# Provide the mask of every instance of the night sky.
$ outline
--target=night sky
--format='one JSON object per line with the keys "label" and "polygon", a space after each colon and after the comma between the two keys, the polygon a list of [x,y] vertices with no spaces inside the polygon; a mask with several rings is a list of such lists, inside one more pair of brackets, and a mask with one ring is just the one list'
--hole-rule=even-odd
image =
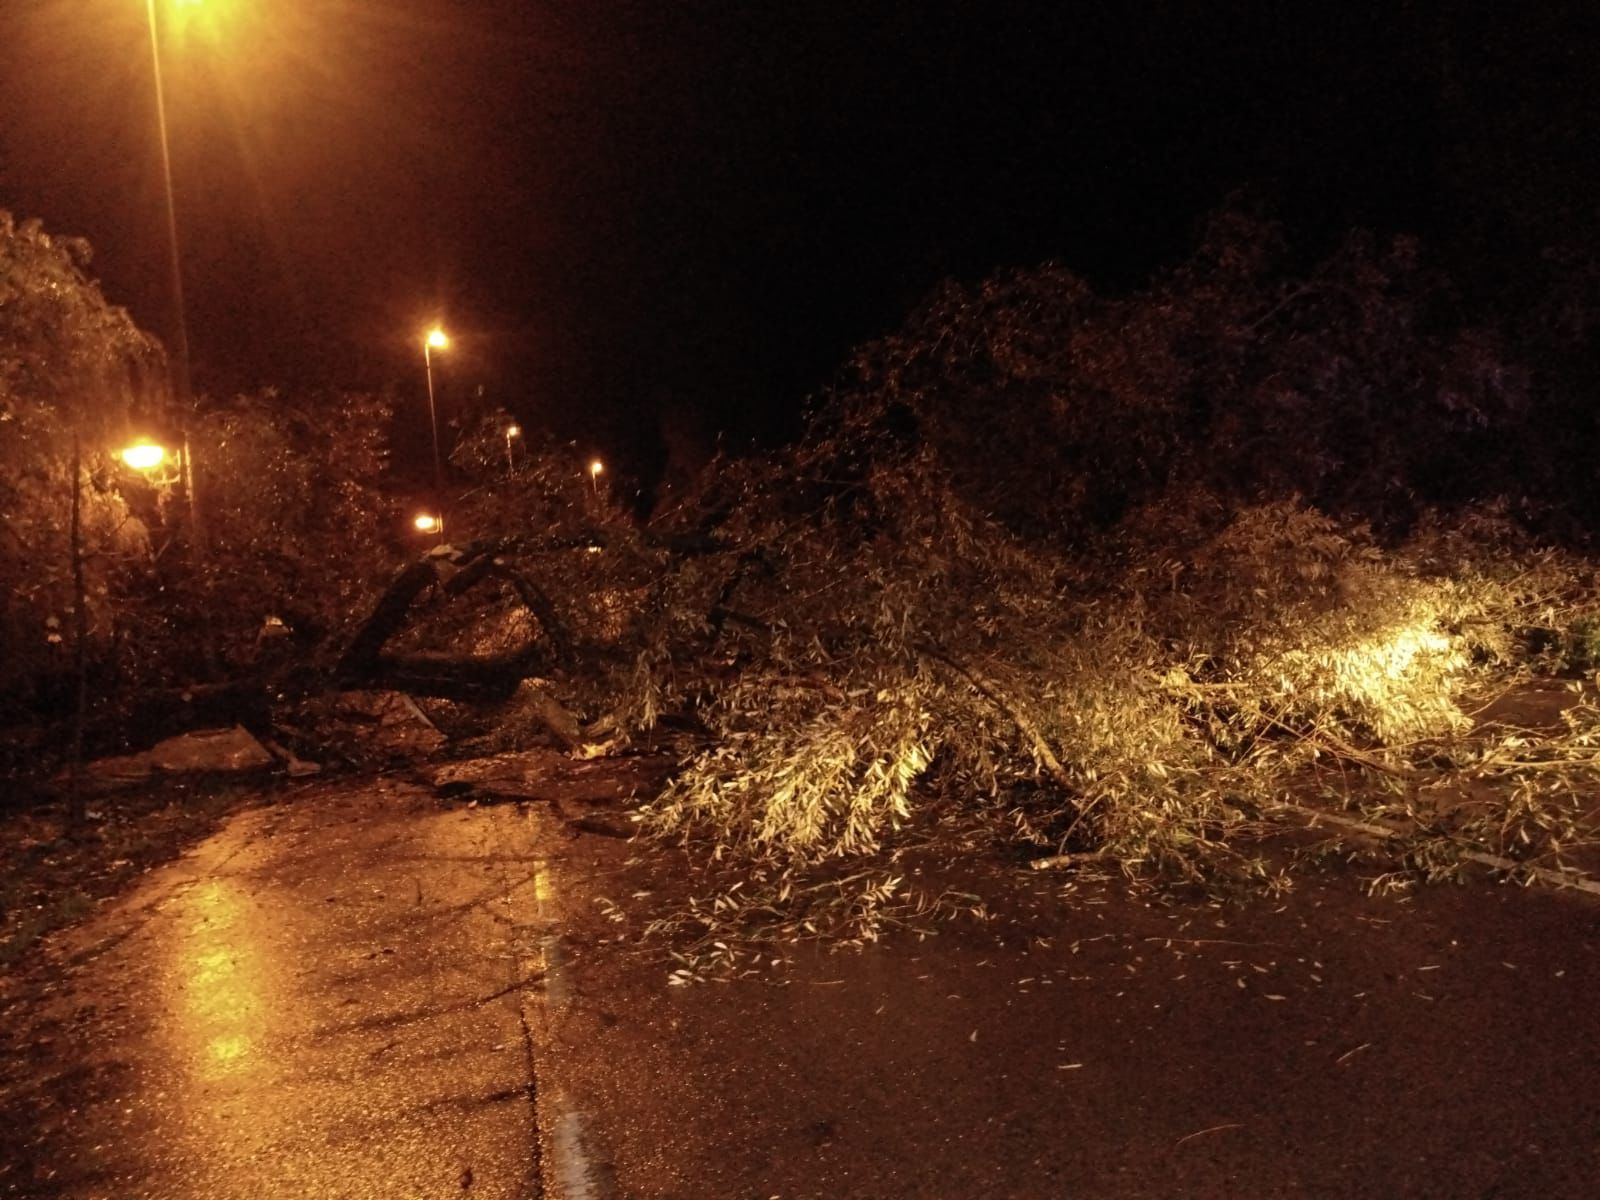
{"label": "night sky", "polygon": [[[1307,255],[1353,225],[1420,233],[1441,247],[1532,246],[1595,226],[1597,37],[1591,2],[1541,0],[1477,21],[1442,3],[1038,3],[841,0],[838,4],[617,0],[213,0],[168,30],[165,64],[195,377],[201,387],[395,384],[403,401],[421,396],[420,329],[437,316],[460,340],[439,374],[446,412],[482,387],[525,421],[644,462],[659,451],[658,427],[737,439],[778,434],[857,342],[890,329],[939,280],[1056,258],[1104,287],[1126,287],[1185,252],[1200,217],[1244,184],[1273,200]],[[142,0],[6,0],[0,8],[0,205],[92,242],[106,292],[159,334],[171,328],[149,48]]]}

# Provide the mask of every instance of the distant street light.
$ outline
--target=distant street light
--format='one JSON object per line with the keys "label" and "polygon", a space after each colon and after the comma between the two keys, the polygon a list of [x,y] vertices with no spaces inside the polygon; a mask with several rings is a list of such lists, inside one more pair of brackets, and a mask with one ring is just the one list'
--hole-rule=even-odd
{"label": "distant street light", "polygon": [[430,513],[420,513],[414,519],[414,527],[423,533],[432,533],[442,531],[442,520]]}
{"label": "distant street light", "polygon": [[603,464],[600,460],[596,459],[589,464],[589,471],[593,493],[597,497],[598,493],[597,480],[600,473],[604,470]]}
{"label": "distant street light", "polygon": [[514,472],[514,462],[512,446],[513,440],[521,435],[520,427],[514,423],[506,428],[505,432],[508,472]]}
{"label": "distant street light", "polygon": [[434,501],[436,510],[441,516],[434,529],[442,534],[443,493],[442,466],[437,426],[435,398],[430,356],[435,349],[446,349],[449,345],[449,339],[442,329],[436,326],[427,332],[423,342],[434,461]]}

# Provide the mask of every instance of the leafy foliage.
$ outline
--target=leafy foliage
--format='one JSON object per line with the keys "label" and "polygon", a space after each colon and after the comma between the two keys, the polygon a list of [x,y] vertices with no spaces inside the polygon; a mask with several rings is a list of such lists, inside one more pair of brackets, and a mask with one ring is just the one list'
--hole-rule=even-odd
{"label": "leafy foliage", "polygon": [[[85,668],[94,706],[108,717],[128,717],[121,709],[144,687],[182,685],[276,667],[269,644],[290,637],[301,660],[341,635],[377,582],[394,567],[398,549],[385,443],[389,405],[378,397],[260,395],[201,401],[188,413],[175,410],[165,389],[163,353],[120,309],[108,304],[88,274],[88,247],[0,213],[0,506],[7,516],[0,528],[0,725],[59,719],[70,706],[73,585],[69,539],[77,458],[85,600]],[[172,468],[146,479],[114,457],[133,432],[152,429],[189,450],[198,503],[187,504],[185,472]],[[125,722],[107,720],[107,735],[114,738]]]}
{"label": "leafy foliage", "polygon": [[1581,559],[1537,547],[1514,518],[1551,498],[1495,498],[1516,476],[1499,454],[1539,419],[1541,396],[1492,331],[1466,322],[1414,243],[1353,237],[1329,260],[1297,277],[1272,226],[1235,210],[1214,220],[1194,258],[1130,297],[1101,297],[1059,266],[1003,273],[973,289],[946,286],[897,333],[864,349],[818,407],[805,440],[769,464],[721,465],[698,501],[726,548],[662,588],[703,621],[642,627],[639,685],[653,689],[649,711],[689,707],[705,725],[709,742],[649,812],[649,828],[761,865],[734,909],[747,914],[810,891],[799,878],[896,842],[923,812],[977,811],[1039,853],[1085,854],[1182,879],[1272,879],[1243,834],[1272,813],[1289,782],[1338,762],[1350,778],[1409,781],[1464,746],[1463,691],[1520,668],[1522,639],[1540,602],[1574,647],[1593,626]]}
{"label": "leafy foliage", "polygon": [[400,512],[388,481],[387,433],[392,407],[383,397],[359,393],[287,396],[270,390],[205,405],[197,415],[193,437],[207,544],[203,602],[221,623],[216,633],[233,659],[252,656],[264,622],[279,618],[302,650],[337,647],[360,614],[373,586],[393,570],[399,553]]}
{"label": "leafy foliage", "polygon": [[949,284],[913,315],[903,330],[861,351],[831,399],[845,429],[897,425],[904,441],[930,446],[970,504],[1029,536],[1082,537],[1171,489],[1196,485],[1230,504],[1299,495],[1323,511],[1401,528],[1427,506],[1493,495],[1508,482],[1493,439],[1520,427],[1528,412],[1528,373],[1508,364],[1494,332],[1463,323],[1446,282],[1428,268],[1415,242],[1352,236],[1338,252],[1304,276],[1291,273],[1279,230],[1247,210],[1229,209],[1212,220],[1194,257],[1129,297],[1102,297],[1059,265],[1004,272],[971,289]]}
{"label": "leafy foliage", "polygon": [[126,428],[130,411],[147,403],[161,368],[161,352],[121,309],[108,303],[88,274],[89,248],[81,241],[52,237],[36,222],[20,222],[0,210],[0,514],[0,697],[0,721],[12,720],[38,706],[60,706],[65,688],[67,630],[74,614],[70,528],[74,491],[81,487],[87,636],[101,647],[110,641],[116,610],[113,586],[118,566],[145,551],[145,532],[120,495],[111,451]]}

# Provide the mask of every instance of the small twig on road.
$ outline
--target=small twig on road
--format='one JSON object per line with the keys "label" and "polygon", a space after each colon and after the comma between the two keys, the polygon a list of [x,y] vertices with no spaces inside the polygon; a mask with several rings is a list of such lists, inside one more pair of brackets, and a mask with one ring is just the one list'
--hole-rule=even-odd
{"label": "small twig on road", "polygon": [[1028,863],[1031,870],[1037,871],[1068,868],[1090,862],[1103,862],[1112,856],[1099,851],[1057,854],[1034,859]]}
{"label": "small twig on road", "polygon": [[1344,1053],[1335,1060],[1336,1065],[1342,1065],[1358,1053],[1371,1047],[1372,1043],[1368,1042],[1360,1045]]}
{"label": "small twig on road", "polygon": [[[1600,895],[1600,882],[1590,878],[1575,868],[1547,868],[1514,861],[1502,856],[1464,848],[1459,854],[1462,859],[1508,874],[1520,871],[1544,883]],[[1372,837],[1382,842],[1400,838],[1406,831],[1395,827],[1349,817],[1341,814],[1288,802],[1281,802],[1275,806],[1279,811],[1296,813],[1307,819],[1311,827],[1323,822]]]}
{"label": "small twig on road", "polygon": [[1212,1133],[1225,1130],[1244,1127],[1242,1123],[1224,1123],[1194,1132],[1179,1139],[1174,1145],[1174,1149],[1193,1139]]}

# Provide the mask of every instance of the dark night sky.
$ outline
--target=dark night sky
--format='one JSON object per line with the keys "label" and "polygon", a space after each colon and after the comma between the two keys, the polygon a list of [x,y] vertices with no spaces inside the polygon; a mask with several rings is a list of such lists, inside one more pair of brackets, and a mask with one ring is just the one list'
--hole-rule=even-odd
{"label": "dark night sky", "polygon": [[[604,448],[648,450],[659,417],[743,436],[778,429],[858,341],[889,328],[938,279],[1056,258],[1108,287],[1128,284],[1183,252],[1201,215],[1242,183],[1265,186],[1308,251],[1353,224],[1461,240],[1492,226],[1535,241],[1563,222],[1593,221],[1595,33],[1590,3],[1544,0],[1485,23],[1458,16],[1443,0],[1377,3],[844,0],[834,3],[656,0],[210,0],[206,16],[167,40],[169,103],[196,377],[203,386],[399,383],[404,397],[421,391],[417,332],[436,314],[462,339],[440,380],[457,397],[483,383],[522,417]],[[6,0],[0,11],[0,205],[92,242],[106,291],[158,333],[169,329],[163,213],[143,4],[132,0]]]}

